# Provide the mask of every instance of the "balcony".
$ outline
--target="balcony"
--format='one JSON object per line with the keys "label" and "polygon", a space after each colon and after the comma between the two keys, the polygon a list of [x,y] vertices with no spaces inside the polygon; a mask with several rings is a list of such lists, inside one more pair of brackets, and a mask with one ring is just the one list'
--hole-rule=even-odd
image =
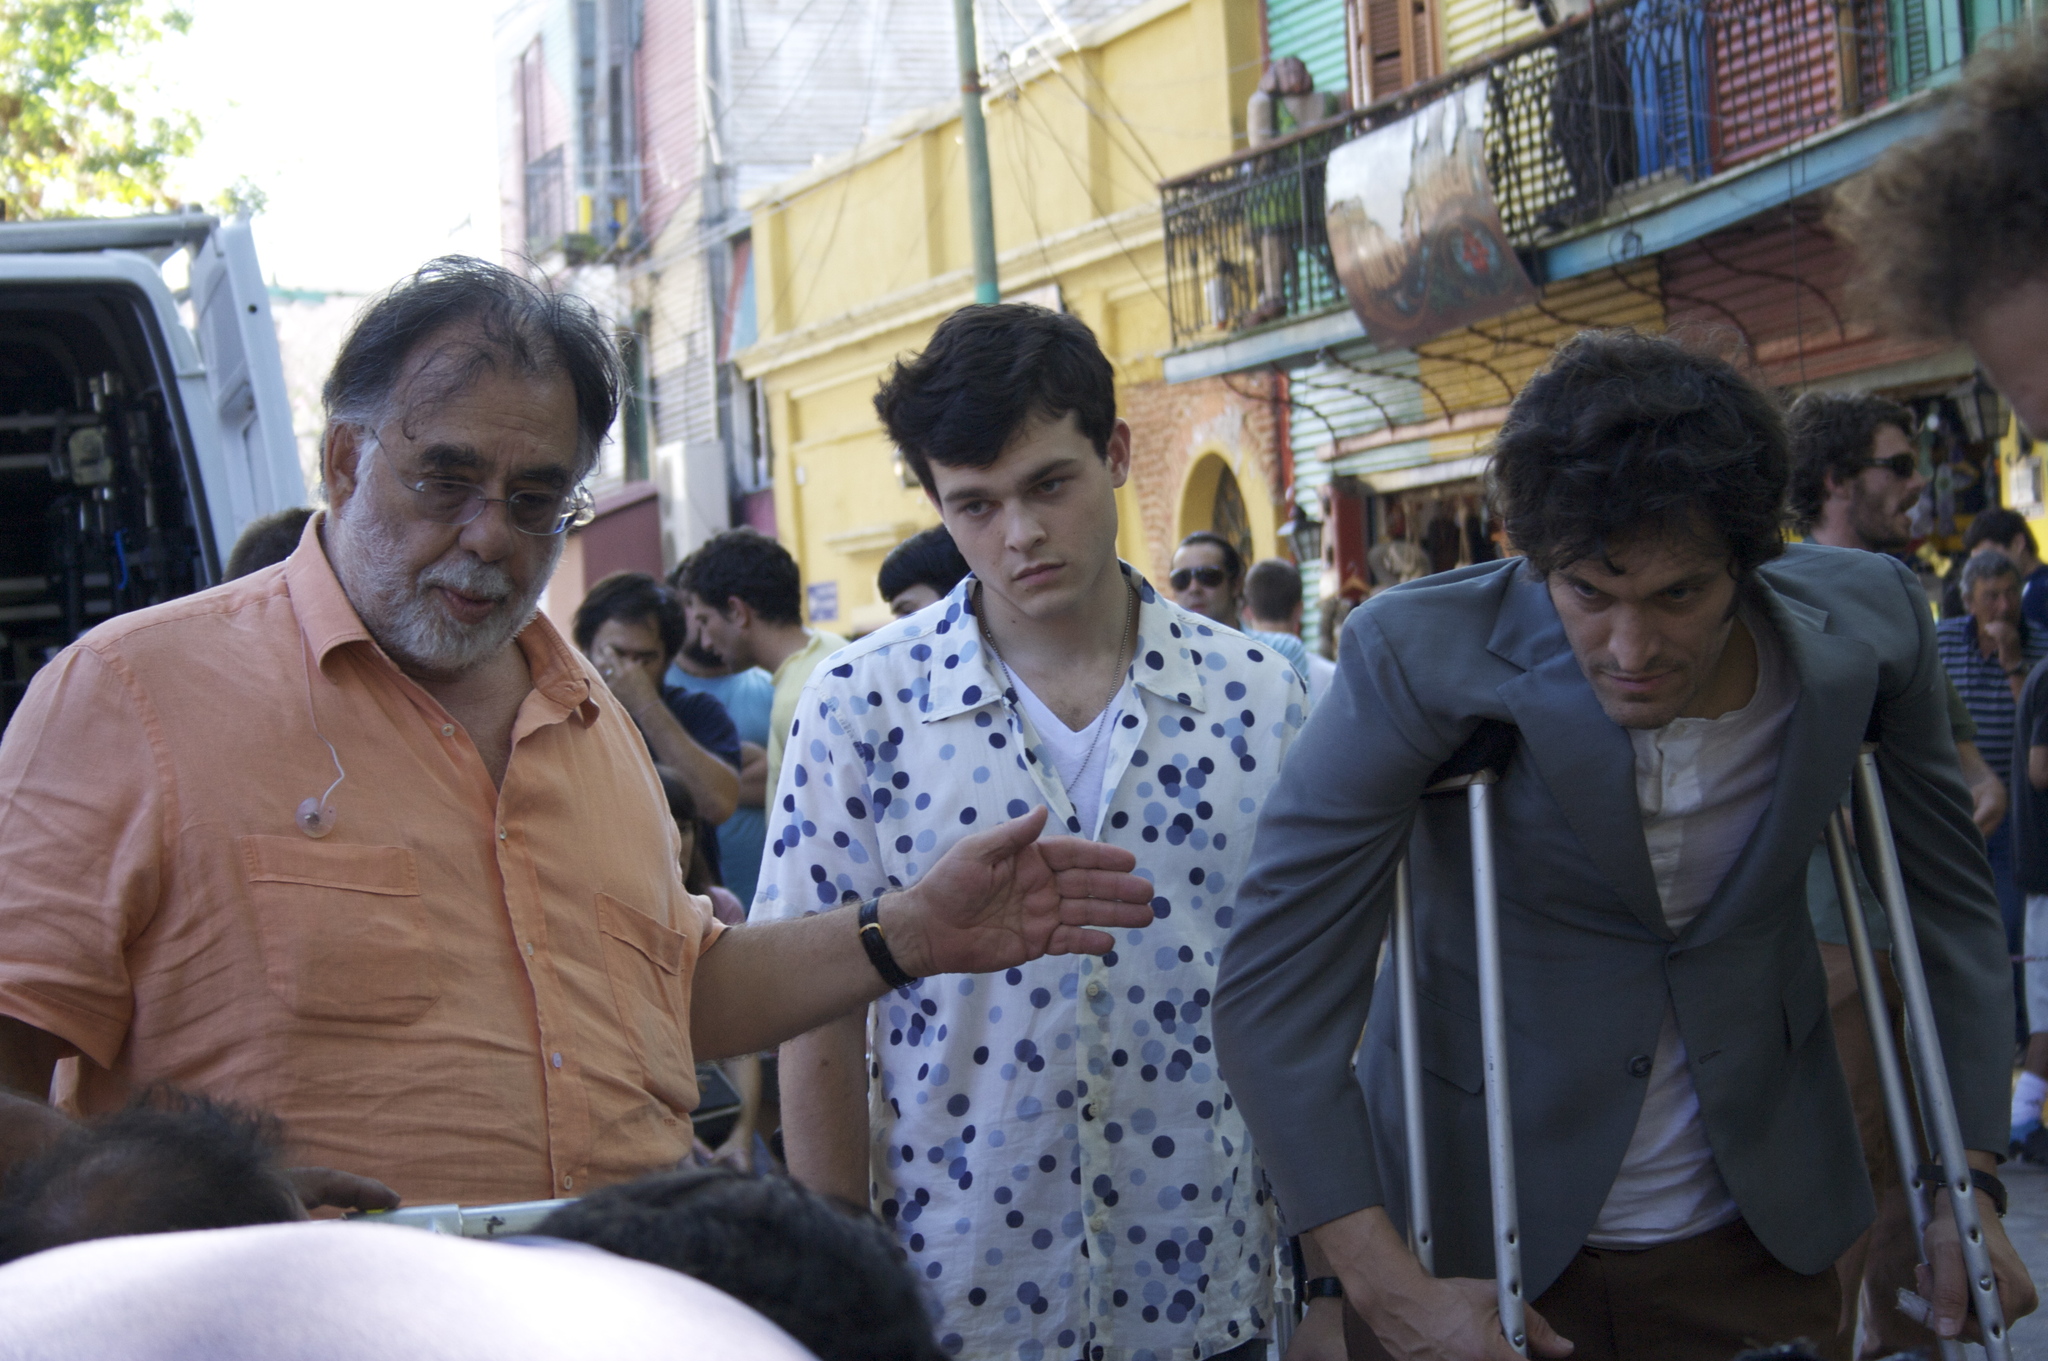
{"label": "balcony", "polygon": [[1333,313],[1345,305],[1324,226],[1324,169],[1333,149],[1476,82],[1484,82],[1489,111],[1485,145],[1489,178],[1508,238],[1530,256],[1790,148],[1956,75],[1974,31],[2017,17],[2015,0],[1611,0],[1589,12],[1370,106],[1161,184],[1169,308],[1176,351]]}
{"label": "balcony", "polygon": [[525,165],[524,220],[528,254],[538,260],[558,248],[570,263],[585,263],[640,246],[639,187],[643,166],[625,162],[608,168],[600,181],[594,176],[584,180],[582,189],[574,187],[563,147],[558,146]]}

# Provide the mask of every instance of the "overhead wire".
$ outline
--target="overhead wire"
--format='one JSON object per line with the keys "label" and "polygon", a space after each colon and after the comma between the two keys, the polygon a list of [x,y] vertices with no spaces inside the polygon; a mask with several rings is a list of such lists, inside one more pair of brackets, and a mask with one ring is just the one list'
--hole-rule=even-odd
{"label": "overhead wire", "polygon": [[[1097,214],[1095,221],[1101,223],[1122,255],[1162,308],[1168,306],[1166,298],[1116,229],[1113,212],[1101,202],[1089,177],[1081,167],[1077,166],[1062,140],[1045,119],[1042,112],[1034,110],[1041,129],[1065,162]],[[1020,98],[1015,106],[1022,110],[1028,103]]]}

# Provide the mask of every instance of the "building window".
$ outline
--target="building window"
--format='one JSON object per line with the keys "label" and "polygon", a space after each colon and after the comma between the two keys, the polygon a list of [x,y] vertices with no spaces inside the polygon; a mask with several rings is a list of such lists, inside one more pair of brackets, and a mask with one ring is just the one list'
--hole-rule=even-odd
{"label": "building window", "polygon": [[1349,60],[1354,106],[1362,107],[1439,73],[1436,5],[1434,0],[1345,0],[1346,29],[1349,42]]}

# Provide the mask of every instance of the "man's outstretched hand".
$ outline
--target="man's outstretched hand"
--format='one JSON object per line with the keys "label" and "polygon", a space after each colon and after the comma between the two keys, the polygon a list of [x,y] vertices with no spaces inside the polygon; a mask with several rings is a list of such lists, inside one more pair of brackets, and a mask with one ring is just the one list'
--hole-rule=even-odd
{"label": "man's outstretched hand", "polygon": [[1115,942],[1104,928],[1138,928],[1154,920],[1149,904],[1157,891],[1149,881],[1129,873],[1137,861],[1129,851],[1075,837],[1038,838],[1049,811],[1043,807],[957,843],[911,888],[883,896],[878,910],[883,932],[898,963],[912,976],[1002,970],[1048,954],[1105,953]]}

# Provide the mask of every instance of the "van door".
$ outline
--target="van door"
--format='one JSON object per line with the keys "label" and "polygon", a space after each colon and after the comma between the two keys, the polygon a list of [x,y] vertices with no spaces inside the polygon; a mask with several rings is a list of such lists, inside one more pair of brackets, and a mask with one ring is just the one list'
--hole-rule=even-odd
{"label": "van door", "polygon": [[220,431],[226,485],[207,488],[214,528],[223,556],[250,520],[274,510],[306,504],[306,493],[274,325],[248,221],[239,217],[222,224],[194,251],[191,269],[191,295],[198,335]]}

